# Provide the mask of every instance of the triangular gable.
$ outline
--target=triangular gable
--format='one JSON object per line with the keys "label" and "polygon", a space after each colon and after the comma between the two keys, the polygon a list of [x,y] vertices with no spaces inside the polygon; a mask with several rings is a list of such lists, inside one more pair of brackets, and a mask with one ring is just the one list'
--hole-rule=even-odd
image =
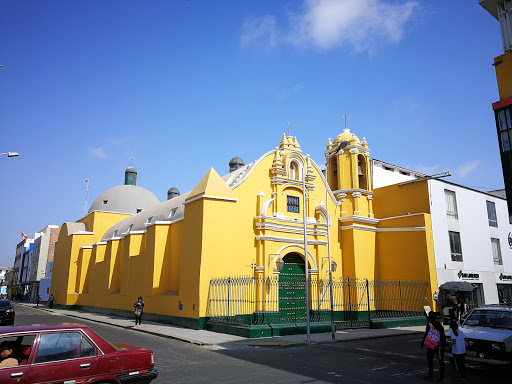
{"label": "triangular gable", "polygon": [[232,190],[213,168],[211,168],[202,179],[190,193],[185,201],[189,201],[195,199],[201,196],[210,197],[218,197],[230,199],[236,199],[236,194]]}

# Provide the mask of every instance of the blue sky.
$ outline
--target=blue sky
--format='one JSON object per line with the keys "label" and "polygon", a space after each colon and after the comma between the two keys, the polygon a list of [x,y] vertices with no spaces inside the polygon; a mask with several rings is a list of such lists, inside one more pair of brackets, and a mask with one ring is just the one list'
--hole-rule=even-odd
{"label": "blue sky", "polygon": [[104,190],[122,184],[132,156],[138,173],[138,185],[151,190],[162,202],[172,185],[184,192],[191,190],[212,166],[222,175],[229,173],[228,161],[238,155],[248,163],[277,146],[289,121],[292,135],[296,136],[303,150],[322,166],[327,139],[336,137],[345,125],[341,115],[348,114],[350,131],[367,138],[373,158],[428,174],[450,170],[454,175],[446,180],[483,190],[504,188],[492,104],[499,99],[492,59],[503,53],[498,22],[479,5],[477,0],[393,0],[243,1],[229,0],[150,1],[112,0],[42,1],[0,0],[0,152],[15,151],[21,154],[16,158],[0,157],[2,184],[0,191],[0,266],[12,266],[21,231],[30,236],[47,225],[75,221],[84,215],[86,177],[90,180],[88,206]]}

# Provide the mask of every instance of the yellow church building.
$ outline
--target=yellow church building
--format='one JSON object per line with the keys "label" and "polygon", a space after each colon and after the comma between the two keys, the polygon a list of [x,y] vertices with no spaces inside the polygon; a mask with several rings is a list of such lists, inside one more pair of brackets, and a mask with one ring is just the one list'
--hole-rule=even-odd
{"label": "yellow church building", "polygon": [[[303,331],[307,305],[314,329],[327,329],[332,308],[336,323],[341,326],[376,326],[384,319],[422,318],[423,305],[433,306],[432,295],[437,287],[427,182],[420,181],[373,190],[368,143],[346,129],[332,141],[328,140],[325,152],[325,171],[304,153],[296,138],[283,135],[279,145],[247,166],[237,157],[230,164],[232,172],[222,177],[211,167],[192,191],[181,194],[175,189],[169,190],[167,201],[161,202],[150,192],[136,185],[136,170],[127,168],[125,184],[106,191],[97,198],[86,216],[76,222],[63,224],[55,251],[51,288],[58,305],[127,316],[133,316],[132,306],[139,295],[145,300],[145,318],[198,329],[210,329],[254,337]],[[309,299],[307,304],[305,283],[309,286]],[[332,295],[329,287],[332,274]]]}

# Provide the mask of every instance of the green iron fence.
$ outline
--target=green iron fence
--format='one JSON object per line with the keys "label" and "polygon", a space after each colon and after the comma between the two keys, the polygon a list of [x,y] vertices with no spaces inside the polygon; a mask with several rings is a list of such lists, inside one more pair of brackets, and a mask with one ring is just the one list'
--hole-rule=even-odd
{"label": "green iron fence", "polygon": [[[208,313],[209,321],[245,325],[299,323],[306,323],[306,286],[304,275],[275,275],[277,276],[259,278],[239,276],[214,279],[210,282],[209,304]],[[424,314],[423,306],[427,304],[427,283],[414,281],[372,281],[353,278],[345,278],[333,281],[333,298],[334,318],[337,328],[369,327],[371,320],[378,319],[419,316]],[[331,320],[329,280],[310,279],[310,322],[327,322]]]}

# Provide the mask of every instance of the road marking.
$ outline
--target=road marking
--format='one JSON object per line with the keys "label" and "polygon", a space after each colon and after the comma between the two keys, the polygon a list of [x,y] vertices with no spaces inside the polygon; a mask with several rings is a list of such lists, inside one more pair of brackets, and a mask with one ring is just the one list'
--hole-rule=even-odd
{"label": "road marking", "polygon": [[408,341],[409,342],[419,342],[420,340],[420,342],[424,339],[416,339]]}
{"label": "road marking", "polygon": [[377,366],[371,369],[371,371],[375,371],[382,370],[389,368],[391,366],[396,364],[395,362],[391,362],[393,363],[383,365],[381,366]]}
{"label": "road marking", "polygon": [[424,359],[424,356],[411,355],[398,353],[396,352],[390,352],[373,350],[368,348],[355,348],[358,350],[367,352],[378,353],[391,356],[396,356],[414,359]]}
{"label": "road marking", "polygon": [[421,375],[425,375],[428,371],[428,369],[420,369],[422,370],[417,370],[409,372],[394,374],[391,376],[400,377],[409,377]]}

